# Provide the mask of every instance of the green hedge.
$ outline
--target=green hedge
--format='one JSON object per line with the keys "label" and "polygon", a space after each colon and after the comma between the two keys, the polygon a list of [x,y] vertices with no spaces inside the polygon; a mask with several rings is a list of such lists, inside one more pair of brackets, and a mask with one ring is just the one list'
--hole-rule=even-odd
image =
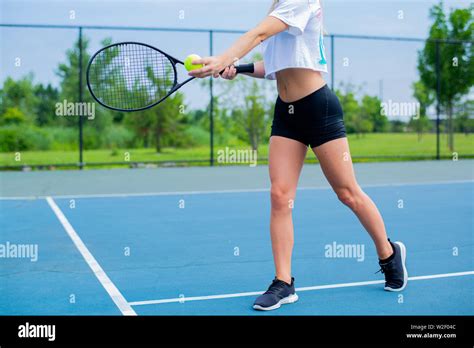
{"label": "green hedge", "polygon": [[18,125],[11,125],[0,127],[0,151],[5,152],[33,150],[49,150],[51,147],[51,137],[49,137],[45,129],[42,129],[34,127],[26,127]]}
{"label": "green hedge", "polygon": [[[56,127],[43,127],[41,128],[33,126],[9,125],[0,127],[0,152],[9,152],[34,150],[61,150],[66,151],[78,149],[78,132],[76,128]],[[85,149],[98,149],[102,148],[109,149],[135,147],[134,135],[133,132],[122,126],[111,126],[101,133],[92,128],[84,127],[83,138]]]}

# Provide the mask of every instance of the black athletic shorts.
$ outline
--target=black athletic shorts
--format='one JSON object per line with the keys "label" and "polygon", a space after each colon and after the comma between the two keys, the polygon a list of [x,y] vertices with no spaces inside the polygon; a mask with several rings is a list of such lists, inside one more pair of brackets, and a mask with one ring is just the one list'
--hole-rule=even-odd
{"label": "black athletic shorts", "polygon": [[272,127],[271,136],[280,136],[296,140],[312,148],[319,146],[329,141],[336,139],[345,137],[346,133],[343,118],[343,111],[338,98],[334,92],[326,85],[305,97],[296,101],[289,103],[284,102],[278,97],[276,102]]}

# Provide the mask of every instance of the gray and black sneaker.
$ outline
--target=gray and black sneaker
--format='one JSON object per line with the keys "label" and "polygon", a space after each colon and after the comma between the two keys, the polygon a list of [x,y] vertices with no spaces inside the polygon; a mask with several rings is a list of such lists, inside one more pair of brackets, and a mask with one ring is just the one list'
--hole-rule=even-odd
{"label": "gray and black sneaker", "polygon": [[385,285],[384,290],[391,291],[402,291],[406,287],[408,279],[408,275],[406,267],[406,248],[403,243],[398,241],[394,243],[389,240],[394,252],[388,259],[384,260],[379,260],[379,264],[381,268],[378,272],[382,272],[385,276]]}
{"label": "gray and black sneaker", "polygon": [[263,294],[257,298],[253,306],[254,310],[265,310],[265,311],[277,309],[283,304],[287,304],[296,302],[298,300],[298,296],[295,291],[294,283],[294,279],[293,277],[290,284],[280,280],[275,277],[267,291]]}

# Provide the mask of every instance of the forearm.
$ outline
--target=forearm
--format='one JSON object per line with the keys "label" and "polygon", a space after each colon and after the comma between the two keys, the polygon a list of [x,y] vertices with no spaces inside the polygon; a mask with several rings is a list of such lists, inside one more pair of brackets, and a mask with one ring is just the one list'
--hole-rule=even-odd
{"label": "forearm", "polygon": [[[218,77],[221,72],[228,67],[234,64],[248,53],[263,41],[272,36],[289,28],[288,25],[276,18],[268,15],[257,27],[249,31],[243,35],[227,50],[219,56],[209,57],[194,60],[192,63],[196,65],[203,64],[202,68],[193,70],[188,73],[191,76],[201,78],[209,76]],[[257,73],[254,72],[255,77],[263,77],[264,70],[262,62],[262,65],[258,64]]]}
{"label": "forearm", "polygon": [[233,45],[220,56],[227,66],[235,63],[239,59],[243,57],[259,44],[270,37],[288,29],[288,25],[276,18],[268,15],[258,26],[242,35]]}
{"label": "forearm", "polygon": [[258,61],[254,63],[254,72],[252,73],[245,73],[243,74],[254,78],[264,78],[265,76],[265,72],[264,61]]}
{"label": "forearm", "polygon": [[264,40],[264,39],[258,30],[252,29],[243,35],[228,49],[221,55],[223,59],[227,66],[235,64],[235,62],[243,57]]}

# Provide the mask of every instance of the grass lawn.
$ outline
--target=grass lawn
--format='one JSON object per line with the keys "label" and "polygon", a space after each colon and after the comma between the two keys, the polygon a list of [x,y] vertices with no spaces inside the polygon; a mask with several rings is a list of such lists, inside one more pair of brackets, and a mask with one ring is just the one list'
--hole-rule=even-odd
{"label": "grass lawn", "polygon": [[[381,133],[379,134],[369,134],[359,137],[350,134],[349,139],[352,157],[366,157],[373,161],[381,160],[369,158],[375,156],[387,156],[386,160],[399,160],[400,158],[390,159],[390,156],[436,156],[436,134],[425,134],[419,142],[417,134],[395,133]],[[138,162],[200,160],[205,161],[209,159],[209,146],[203,146],[187,149],[166,148],[159,154],[153,149],[148,149],[88,150],[84,151],[84,162],[89,163]],[[13,166],[59,164],[73,164],[78,162],[78,151],[26,151],[18,153],[0,153],[0,166]],[[454,140],[455,151],[461,157],[474,154],[474,135],[456,134]],[[441,143],[441,156],[453,157],[447,146],[447,135],[440,135]],[[268,153],[268,145],[261,145],[257,154],[259,158],[266,158]],[[216,145],[214,153],[216,159],[218,150],[225,149],[225,145]],[[106,167],[111,165],[101,165]]]}

